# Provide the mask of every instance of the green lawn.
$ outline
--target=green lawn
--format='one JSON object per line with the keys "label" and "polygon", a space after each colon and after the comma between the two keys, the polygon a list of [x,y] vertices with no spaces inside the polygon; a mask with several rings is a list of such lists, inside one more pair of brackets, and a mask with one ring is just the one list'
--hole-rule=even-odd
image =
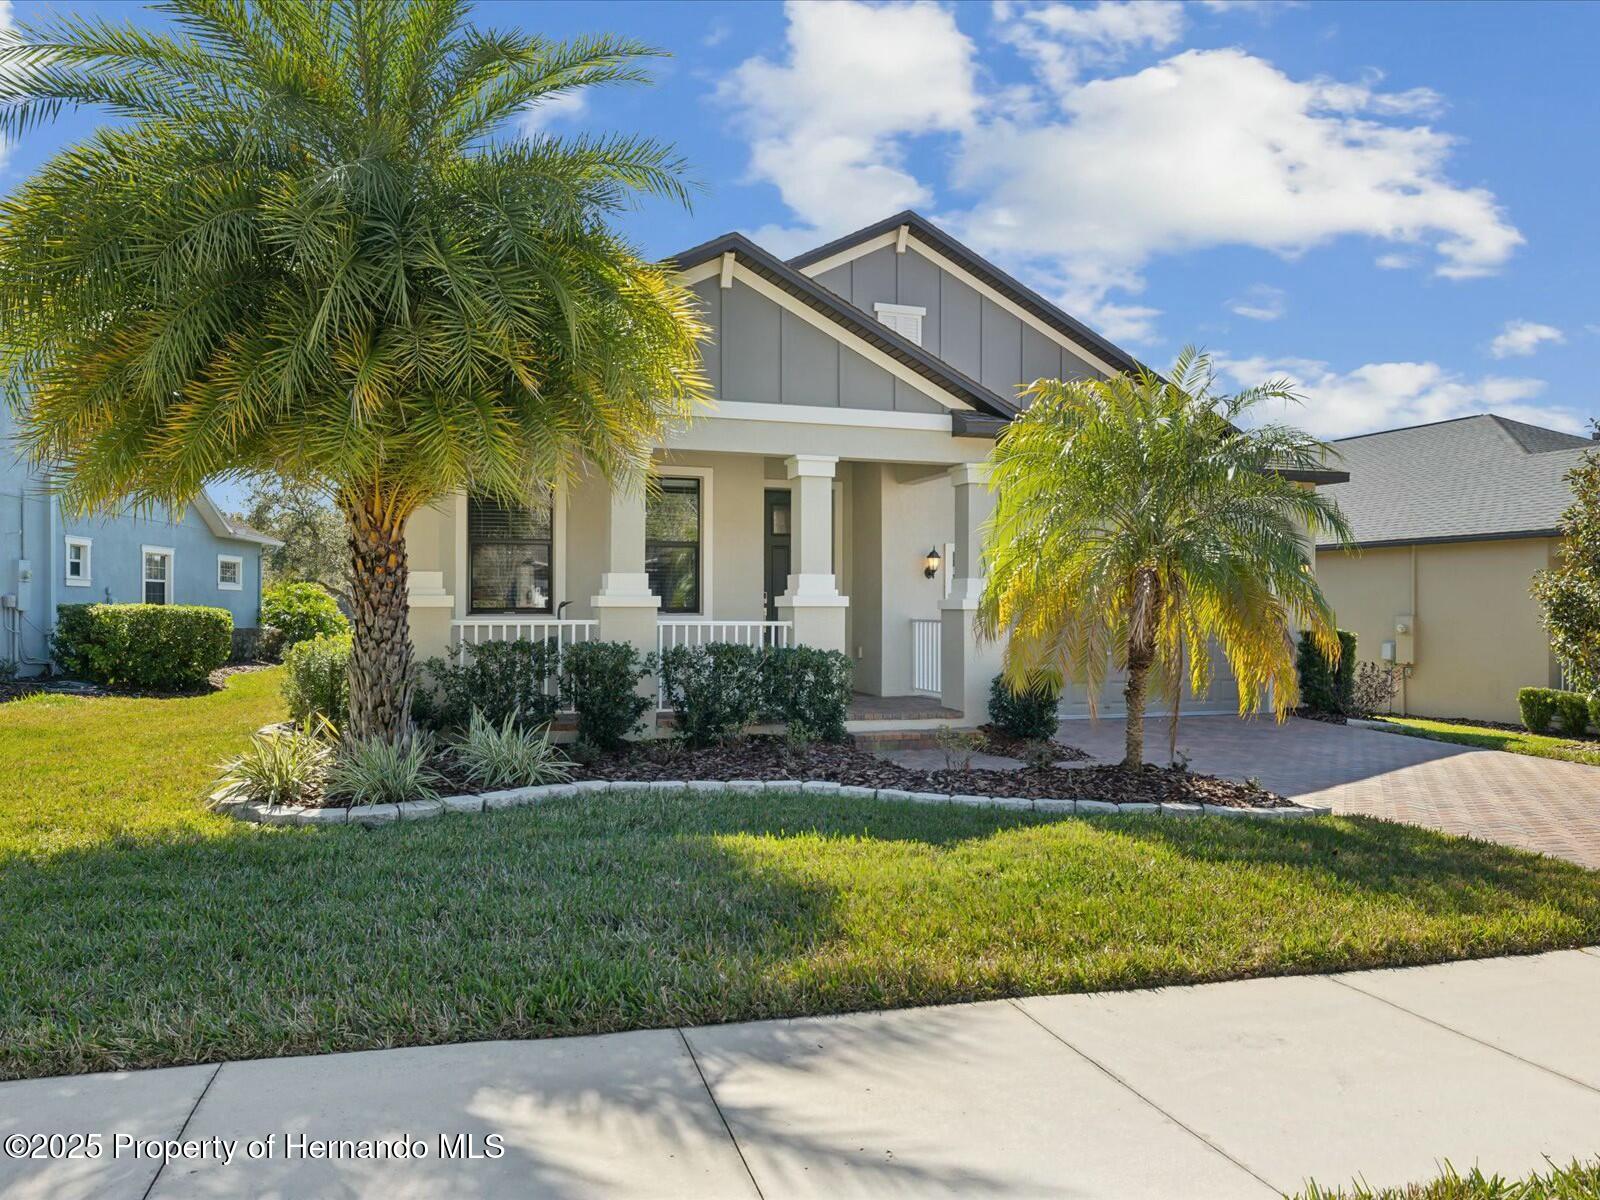
{"label": "green lawn", "polygon": [[214,764],[278,711],[275,672],[235,677],[225,693],[185,701],[36,698],[0,707],[0,761],[7,763],[0,822],[0,1078],[504,1036],[519,1037],[1404,963],[1600,942],[1600,877],[1568,864],[1397,825],[1343,818],[1266,822],[1123,817],[1087,820],[985,810],[850,802],[814,796],[609,796],[487,816],[381,828],[272,829],[206,814],[199,803]]}
{"label": "green lawn", "polygon": [[1573,762],[1590,765],[1600,765],[1600,743],[1532,733],[1522,730],[1514,730],[1412,717],[1383,716],[1377,718],[1406,735],[1532,756]]}
{"label": "green lawn", "polygon": [[1485,1176],[1477,1168],[1464,1175],[1448,1167],[1438,1178],[1430,1182],[1392,1188],[1371,1188],[1359,1185],[1347,1190],[1327,1190],[1313,1185],[1298,1196],[1297,1200],[1593,1200],[1600,1195],[1600,1159],[1585,1163],[1575,1162],[1564,1168],[1554,1167],[1519,1180],[1508,1181],[1498,1176]]}

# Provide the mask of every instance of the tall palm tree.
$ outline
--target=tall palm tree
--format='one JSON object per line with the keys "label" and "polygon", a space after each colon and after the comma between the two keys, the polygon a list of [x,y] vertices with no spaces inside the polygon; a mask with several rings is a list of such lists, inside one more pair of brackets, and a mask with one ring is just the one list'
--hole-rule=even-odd
{"label": "tall palm tree", "polygon": [[1285,477],[1285,472],[1321,467],[1327,446],[1282,423],[1242,428],[1239,421],[1263,401],[1294,399],[1286,381],[1272,382],[1230,397],[1212,395],[1209,359],[1188,348],[1167,379],[1146,371],[1087,381],[1039,380],[1022,393],[1028,408],[1003,433],[993,454],[992,487],[997,491],[987,585],[978,610],[978,631],[992,639],[1008,634],[1004,673],[1019,690],[1043,676],[1083,680],[1093,705],[1112,662],[1127,670],[1125,767],[1142,765],[1144,714],[1152,675],[1175,709],[1186,677],[1197,693],[1210,686],[1210,643],[1218,644],[1238,683],[1241,714],[1268,699],[1281,720],[1298,700],[1292,635],[1303,628],[1330,658],[1340,651],[1334,618],[1311,570],[1309,535],[1324,531],[1347,541],[1348,525],[1332,500]]}
{"label": "tall palm tree", "polygon": [[682,165],[668,147],[633,137],[516,136],[514,119],[554,95],[606,83],[641,81],[647,46],[608,35],[566,43],[473,27],[461,0],[170,0],[163,31],[65,15],[0,39],[0,133],[21,135],[70,108],[96,106],[121,120],[55,157],[0,205],[0,374],[32,458],[57,474],[65,503],[77,509],[181,507],[209,481],[272,473],[321,488],[347,523],[355,640],[351,666],[351,731],[401,740],[408,736],[413,657],[407,627],[406,520],[421,507],[463,487],[514,503],[588,462],[613,477],[642,469],[654,439],[707,392],[697,356],[701,327],[691,297],[613,231],[611,218],[641,195],[687,201]]}

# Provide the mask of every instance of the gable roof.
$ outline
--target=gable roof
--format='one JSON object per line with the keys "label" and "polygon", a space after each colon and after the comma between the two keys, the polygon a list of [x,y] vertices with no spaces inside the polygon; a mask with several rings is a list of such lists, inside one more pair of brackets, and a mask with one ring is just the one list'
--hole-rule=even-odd
{"label": "gable roof", "polygon": [[282,541],[255,529],[241,521],[228,517],[215,502],[206,490],[202,490],[196,496],[194,505],[211,533],[220,538],[246,542],[271,547],[283,546]]}
{"label": "gable roof", "polygon": [[[1339,439],[1331,444],[1350,473],[1349,482],[1328,486],[1327,493],[1338,502],[1351,524],[1355,545],[1369,547],[1554,535],[1572,496],[1565,477],[1586,451],[1600,447],[1588,438],[1487,414]],[[1335,543],[1320,543],[1319,549],[1337,549]]]}
{"label": "gable roof", "polygon": [[928,381],[973,406],[974,412],[952,411],[954,433],[990,437],[1020,411],[1016,405],[956,369],[836,295],[738,233],[728,233],[667,259],[668,267],[681,272],[732,252],[736,261],[843,328],[860,337]]}
{"label": "gable roof", "polygon": [[1135,358],[914,211],[905,210],[790,259],[789,265],[799,271],[859,244],[906,226],[908,234],[959,266],[1069,340],[1099,357],[1119,371],[1135,372],[1148,369]]}

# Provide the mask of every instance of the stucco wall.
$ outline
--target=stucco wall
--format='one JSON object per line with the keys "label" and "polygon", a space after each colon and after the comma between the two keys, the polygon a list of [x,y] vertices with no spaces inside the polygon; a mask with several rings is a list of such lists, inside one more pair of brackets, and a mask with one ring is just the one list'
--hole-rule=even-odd
{"label": "stucco wall", "polygon": [[877,302],[924,307],[922,346],[965,374],[1004,396],[1037,378],[1089,378],[1098,375],[1092,366],[915,250],[897,253],[892,246],[884,246],[816,275],[817,281],[871,315]]}
{"label": "stucco wall", "polygon": [[1551,686],[1559,676],[1529,588],[1533,574],[1550,563],[1556,539],[1532,538],[1369,549],[1358,553],[1320,550],[1317,560],[1318,579],[1335,609],[1340,627],[1356,633],[1358,661],[1379,661],[1382,642],[1393,639],[1396,616],[1408,613],[1414,616],[1413,663],[1395,706],[1396,711],[1425,716],[1460,716],[1499,721],[1518,721],[1516,691],[1523,686]]}

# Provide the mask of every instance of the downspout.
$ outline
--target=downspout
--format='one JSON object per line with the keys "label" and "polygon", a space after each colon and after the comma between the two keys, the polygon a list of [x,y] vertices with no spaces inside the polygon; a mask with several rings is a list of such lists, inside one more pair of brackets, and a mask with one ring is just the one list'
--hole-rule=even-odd
{"label": "downspout", "polygon": [[[1409,611],[1414,624],[1417,620],[1417,546],[1414,542],[1410,548],[1410,596]],[[1409,681],[1414,664],[1408,662],[1402,669],[1401,696],[1401,716],[1409,715]],[[1415,630],[1413,624],[1412,645],[1415,646]]]}

